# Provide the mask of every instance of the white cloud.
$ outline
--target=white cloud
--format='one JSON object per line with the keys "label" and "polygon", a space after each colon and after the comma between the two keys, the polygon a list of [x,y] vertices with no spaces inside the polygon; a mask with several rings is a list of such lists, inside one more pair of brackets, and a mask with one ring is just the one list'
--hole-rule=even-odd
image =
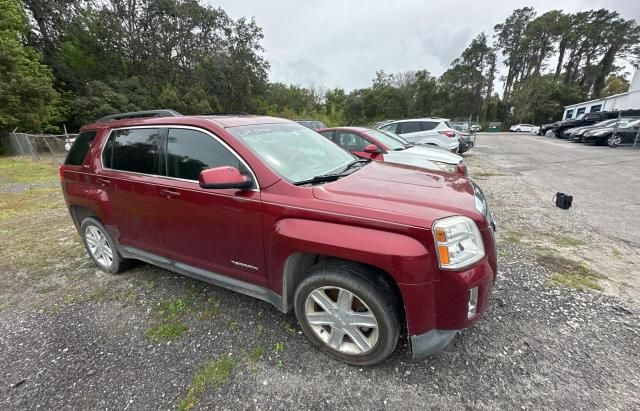
{"label": "white cloud", "polygon": [[389,73],[421,69],[426,69],[436,76],[442,74],[475,36],[484,30],[490,38],[495,24],[501,23],[514,9],[531,5],[540,13],[561,7],[565,12],[602,8],[619,11],[622,17],[640,19],[640,0],[566,0],[562,2],[543,0],[526,2],[510,0],[460,1],[428,2],[416,0],[394,1],[368,0],[318,0],[313,2],[294,0],[253,1],[249,0],[206,0],[210,5],[222,7],[232,18],[255,17],[258,25],[263,28],[265,55],[271,65],[270,80],[307,85],[339,86],[349,90],[369,86],[376,71],[382,69]]}

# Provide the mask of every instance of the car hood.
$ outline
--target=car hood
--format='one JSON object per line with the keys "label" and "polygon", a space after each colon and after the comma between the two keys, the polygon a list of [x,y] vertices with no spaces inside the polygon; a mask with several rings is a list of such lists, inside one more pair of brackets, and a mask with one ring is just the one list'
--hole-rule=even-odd
{"label": "car hood", "polygon": [[431,161],[443,162],[449,164],[457,164],[464,159],[460,156],[442,148],[432,148],[424,146],[413,146],[401,151],[393,151],[388,153],[385,157],[389,154],[408,155],[420,156]]}
{"label": "car hood", "polygon": [[440,170],[437,164],[436,164],[430,159],[425,156],[405,153],[402,151],[391,151],[384,155],[384,161],[393,163],[400,164],[422,168],[430,170]]}
{"label": "car hood", "polygon": [[400,214],[433,220],[451,215],[466,215],[481,225],[484,218],[476,209],[474,189],[469,179],[452,174],[381,162],[373,162],[350,175],[334,182],[313,187],[313,196],[320,200],[384,211],[394,214]]}

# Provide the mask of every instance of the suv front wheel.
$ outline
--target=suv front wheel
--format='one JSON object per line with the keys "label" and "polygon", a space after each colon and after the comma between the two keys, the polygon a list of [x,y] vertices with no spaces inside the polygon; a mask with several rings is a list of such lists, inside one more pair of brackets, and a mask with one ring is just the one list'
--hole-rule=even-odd
{"label": "suv front wheel", "polygon": [[112,274],[120,273],[129,267],[129,260],[124,259],[119,253],[112,239],[104,226],[96,219],[91,217],[87,217],[82,221],[80,232],[83,242],[90,256],[99,269]]}
{"label": "suv front wheel", "polygon": [[312,267],[307,276],[297,288],[294,298],[294,309],[302,330],[314,345],[338,360],[354,365],[371,365],[384,361],[394,350],[398,341],[400,329],[394,292],[373,277],[380,274],[359,264],[339,261],[329,261]]}

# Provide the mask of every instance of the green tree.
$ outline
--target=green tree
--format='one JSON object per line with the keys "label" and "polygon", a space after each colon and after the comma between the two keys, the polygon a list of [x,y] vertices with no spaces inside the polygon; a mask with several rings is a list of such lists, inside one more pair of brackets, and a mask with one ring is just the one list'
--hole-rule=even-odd
{"label": "green tree", "polygon": [[624,78],[618,75],[613,74],[607,77],[602,95],[603,97],[607,97],[613,95],[627,92],[629,89],[629,82]]}
{"label": "green tree", "polygon": [[23,131],[32,130],[37,132],[53,128],[60,118],[62,111],[58,94],[53,87],[53,80],[50,70],[41,61],[41,55],[32,48],[25,44],[28,29],[26,16],[18,0],[0,0],[0,63],[0,129],[5,131],[18,127]]}

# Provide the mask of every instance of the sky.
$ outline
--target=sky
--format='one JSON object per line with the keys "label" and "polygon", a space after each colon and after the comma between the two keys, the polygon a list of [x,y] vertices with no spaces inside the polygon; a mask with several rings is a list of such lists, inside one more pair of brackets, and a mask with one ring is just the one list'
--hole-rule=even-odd
{"label": "sky", "polygon": [[617,11],[625,18],[640,21],[640,0],[576,0],[523,2],[514,0],[425,1],[413,0],[317,0],[313,1],[295,0],[204,0],[207,4],[222,8],[233,18],[254,17],[264,33],[264,55],[271,65],[270,80],[307,86],[341,87],[348,91],[370,86],[376,71],[383,69],[387,74],[413,70],[426,69],[436,76],[441,75],[476,35],[483,31],[492,37],[494,25],[503,22],[517,7],[532,6],[540,14],[560,7],[566,12],[604,8]]}

